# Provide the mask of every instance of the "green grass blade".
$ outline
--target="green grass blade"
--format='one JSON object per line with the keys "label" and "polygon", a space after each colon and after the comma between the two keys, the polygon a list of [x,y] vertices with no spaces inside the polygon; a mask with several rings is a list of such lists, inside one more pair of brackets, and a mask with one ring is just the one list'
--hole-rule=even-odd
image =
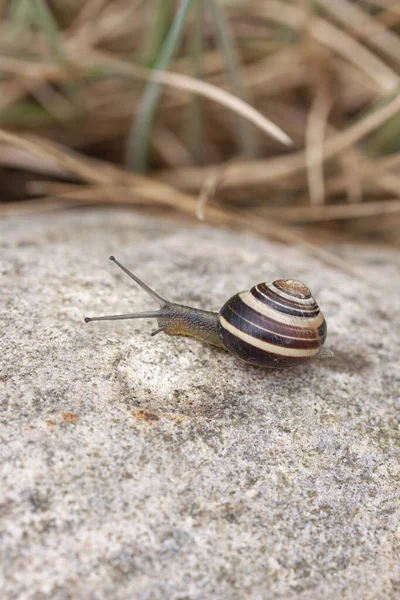
{"label": "green grass blade", "polygon": [[[67,64],[68,60],[62,45],[61,33],[58,24],[45,0],[30,0],[32,3],[32,19],[35,24],[44,34],[48,41],[55,60],[60,63]],[[64,91],[66,97],[76,109],[78,113],[83,111],[84,108],[78,84],[73,81],[68,81],[61,85]]]}
{"label": "green grass blade", "polygon": [[[239,54],[234,36],[231,31],[223,10],[220,6],[218,0],[209,0],[208,5],[210,9],[220,48],[224,56],[232,86],[232,90],[235,95],[247,102],[247,96],[245,88],[241,80],[239,72],[240,64]],[[240,117],[237,117],[237,136],[242,153],[249,158],[256,156],[256,138],[254,132],[249,123]]]}
{"label": "green grass blade", "polygon": [[31,8],[32,10],[31,0],[14,0],[11,4],[9,10],[9,16],[11,24],[15,28],[17,32],[23,31],[29,28],[32,19],[31,16]]}
{"label": "green grass blade", "polygon": [[[193,94],[188,109],[188,122],[186,134],[187,143],[191,154],[198,164],[204,164],[204,128],[202,106],[203,104],[202,99],[198,94]],[[202,62],[204,47],[204,17],[205,7],[202,1],[197,3],[193,35],[189,39],[190,46],[192,67],[192,75],[196,78],[201,78],[202,74]]]}
{"label": "green grass blade", "polygon": [[59,28],[57,23],[45,0],[31,0],[32,4],[35,9],[32,13],[34,16],[36,24],[43,32],[47,38],[54,55],[58,60],[66,60],[63,54]]}
{"label": "green grass blade", "polygon": [[[149,32],[145,39],[144,46],[144,64],[149,68],[153,68],[158,57],[171,25],[173,17],[174,1],[172,0],[153,0],[147,7],[150,9],[148,15],[151,20]],[[156,16],[154,20],[154,15]]]}
{"label": "green grass blade", "polygon": [[[159,83],[150,81],[145,87],[140,103],[138,114],[131,127],[128,139],[128,143],[126,159],[126,165],[128,169],[143,173],[147,169],[149,153],[149,142],[156,109],[159,100],[161,87]],[[154,64],[154,69],[159,70],[165,70],[173,57],[181,41],[186,20],[188,14],[193,5],[196,0],[181,0],[181,2],[165,41],[157,58]]]}

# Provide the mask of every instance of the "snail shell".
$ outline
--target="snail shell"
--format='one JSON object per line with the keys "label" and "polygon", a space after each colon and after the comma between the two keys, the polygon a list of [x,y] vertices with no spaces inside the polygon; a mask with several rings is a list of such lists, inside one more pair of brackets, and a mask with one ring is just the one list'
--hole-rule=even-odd
{"label": "snail shell", "polygon": [[235,295],[224,304],[218,315],[218,336],[229,352],[238,358],[252,364],[264,367],[291,367],[311,359],[319,352],[326,339],[327,331],[326,321],[310,291],[303,283],[293,280],[278,280],[272,283],[261,283],[246,291]]}

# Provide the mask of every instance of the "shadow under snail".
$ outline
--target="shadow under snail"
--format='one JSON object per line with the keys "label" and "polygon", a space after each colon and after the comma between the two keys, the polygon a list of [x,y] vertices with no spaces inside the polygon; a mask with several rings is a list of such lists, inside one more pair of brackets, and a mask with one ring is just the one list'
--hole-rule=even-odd
{"label": "shadow under snail", "polygon": [[326,321],[310,291],[303,283],[295,280],[278,280],[271,283],[260,283],[249,290],[234,295],[224,304],[218,313],[199,309],[166,301],[112,256],[109,259],[114,262],[149,294],[160,306],[159,310],[128,314],[85,318],[86,323],[91,321],[145,318],[157,318],[158,328],[152,335],[162,332],[171,335],[189,336],[227,351],[237,358],[253,365],[272,368],[291,367],[314,358],[326,358],[334,355],[331,351],[323,348],[327,333]]}

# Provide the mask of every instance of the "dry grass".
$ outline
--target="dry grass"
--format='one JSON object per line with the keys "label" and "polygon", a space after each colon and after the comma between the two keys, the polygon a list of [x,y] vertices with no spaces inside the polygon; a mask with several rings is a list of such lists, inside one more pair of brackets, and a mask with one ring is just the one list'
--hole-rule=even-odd
{"label": "dry grass", "polygon": [[350,269],[337,258],[316,245],[319,230],[353,239],[363,236],[399,244],[400,218],[400,12],[397,0],[314,0],[259,0],[228,2],[189,0],[111,0],[56,0],[0,0],[0,216],[62,210],[72,206],[128,205],[191,219],[201,218],[215,225],[246,229],[289,243],[299,244],[341,268]]}

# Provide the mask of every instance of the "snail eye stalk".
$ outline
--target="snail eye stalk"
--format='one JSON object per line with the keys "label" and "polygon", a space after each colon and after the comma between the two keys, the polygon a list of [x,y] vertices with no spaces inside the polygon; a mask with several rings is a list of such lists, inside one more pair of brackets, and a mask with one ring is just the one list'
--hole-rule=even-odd
{"label": "snail eye stalk", "polygon": [[161,306],[169,303],[164,299],[141,280],[117,260],[114,256],[110,256],[109,259],[116,264],[131,278],[143,289]]}
{"label": "snail eye stalk", "polygon": [[[168,316],[162,308],[170,304],[123,265],[112,255],[108,258],[118,266],[159,304],[161,308],[159,311],[148,311],[137,313],[114,315],[109,315],[97,317],[85,317],[84,322],[87,323],[94,321],[107,320],[119,320],[145,318],[157,318]],[[161,328],[157,333],[162,330]]]}

